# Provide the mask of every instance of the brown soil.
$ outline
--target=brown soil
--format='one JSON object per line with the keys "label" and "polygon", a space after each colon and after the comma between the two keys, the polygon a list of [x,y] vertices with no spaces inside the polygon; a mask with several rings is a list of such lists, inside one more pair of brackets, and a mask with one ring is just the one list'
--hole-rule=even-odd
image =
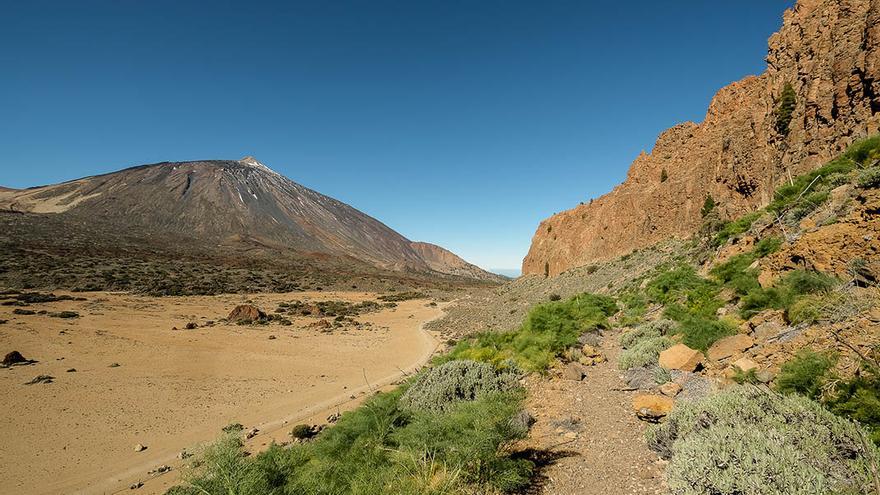
{"label": "brown soil", "polygon": [[[171,297],[161,298],[109,293],[88,293],[88,301],[64,301],[36,304],[32,308],[50,312],[68,310],[79,312],[80,318],[64,319],[40,315],[13,315],[13,306],[0,306],[0,317],[10,321],[0,329],[0,350],[16,350],[39,363],[0,370],[0,438],[17,440],[4,443],[0,477],[9,493],[125,493],[133,482],[146,482],[137,493],[161,493],[177,479],[178,452],[218,438],[223,426],[233,422],[261,430],[248,446],[256,450],[274,440],[288,440],[288,431],[299,422],[317,422],[338,409],[347,409],[372,390],[399,380],[403,371],[420,367],[437,347],[435,338],[420,329],[424,322],[442,315],[442,309],[419,300],[401,302],[398,306],[358,317],[358,321],[372,325],[359,327],[352,325],[323,332],[308,328],[315,318],[295,318],[292,326],[270,325],[243,326],[219,323],[205,327],[207,320],[218,321],[237,305],[251,301],[258,307],[271,312],[279,302],[297,300],[375,300],[375,294],[360,293],[301,292],[277,294]],[[24,384],[40,373],[56,377],[52,383]],[[172,471],[157,477],[146,473],[162,464],[172,465]],[[187,322],[198,322],[198,329],[183,330]],[[148,447],[136,453],[136,443]]]}

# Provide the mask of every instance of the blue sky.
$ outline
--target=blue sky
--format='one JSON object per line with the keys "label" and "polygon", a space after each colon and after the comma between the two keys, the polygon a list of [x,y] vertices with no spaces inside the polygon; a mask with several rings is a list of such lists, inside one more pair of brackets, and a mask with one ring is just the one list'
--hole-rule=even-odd
{"label": "blue sky", "polygon": [[169,160],[236,159],[250,154],[294,180],[357,207],[412,239],[437,243],[486,268],[518,268],[539,220],[606,192],[625,177],[630,162],[643,150],[650,150],[658,133],[677,122],[702,119],[712,94],[727,83],[763,71],[767,37],[778,28],[790,0],[638,2],[586,1],[469,1],[237,2],[148,1],[0,2],[0,110],[0,186],[23,187],[51,183],[140,164]]}

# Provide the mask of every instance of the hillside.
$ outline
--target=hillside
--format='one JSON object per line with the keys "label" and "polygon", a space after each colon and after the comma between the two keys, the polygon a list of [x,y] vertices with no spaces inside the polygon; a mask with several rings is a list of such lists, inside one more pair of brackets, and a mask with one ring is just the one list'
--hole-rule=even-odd
{"label": "hillside", "polygon": [[245,267],[255,263],[280,267],[284,276],[309,272],[319,286],[322,279],[345,279],[344,273],[382,277],[448,280],[497,281],[498,277],[469,264],[443,249],[416,249],[413,243],[381,222],[344,203],[307,188],[275,172],[249,156],[239,161],[168,162],[134,167],[112,173],[22,190],[0,189],[0,219],[10,236],[3,241],[8,254],[20,249],[22,254],[4,264],[4,277],[11,286],[34,283],[40,286],[54,286],[47,280],[28,282],[40,269],[40,263],[26,264],[27,260],[51,254],[68,257],[67,264],[85,256],[95,256],[102,263],[120,255],[126,279],[137,264],[125,262],[124,258],[202,262]]}
{"label": "hillside", "polygon": [[[624,182],[604,196],[548,218],[539,225],[523,265],[523,274],[556,275],[573,267],[615,258],[671,237],[688,238],[698,230],[702,222],[701,208],[709,194],[724,218],[731,219],[769,203],[775,187],[792,177],[813,169],[830,159],[857,139],[877,132],[880,127],[880,4],[871,0],[802,0],[784,15],[782,28],[769,39],[766,71],[758,76],[749,76],[720,90],[712,100],[703,123],[682,122],[661,134],[651,153],[642,153],[633,163]],[[790,84],[795,96],[792,111],[782,111],[782,92]]]}

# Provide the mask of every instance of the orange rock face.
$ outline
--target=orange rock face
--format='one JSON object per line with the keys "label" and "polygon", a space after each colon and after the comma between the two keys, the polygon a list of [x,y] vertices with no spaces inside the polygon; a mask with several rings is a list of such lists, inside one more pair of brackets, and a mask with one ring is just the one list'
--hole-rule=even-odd
{"label": "orange rock face", "polygon": [[690,348],[684,344],[677,344],[661,352],[659,356],[659,365],[666,369],[674,369],[684,371],[693,372],[702,365],[703,356],[701,352]]}
{"label": "orange rock face", "polygon": [[[707,193],[714,198],[723,217],[734,218],[768,203],[776,186],[791,175],[798,175],[821,165],[859,138],[880,131],[880,4],[875,0],[800,0],[795,7],[785,13],[781,30],[770,37],[766,71],[759,76],[749,76],[720,90],[712,101],[703,123],[680,123],[660,135],[651,154],[641,154],[632,164],[626,180],[611,192],[595,200],[544,220],[538,227],[523,265],[523,273],[552,276],[576,266],[612,259],[671,237],[687,238],[697,231],[702,221],[700,210]],[[777,132],[775,110],[784,84],[791,83],[798,96],[787,137]]]}

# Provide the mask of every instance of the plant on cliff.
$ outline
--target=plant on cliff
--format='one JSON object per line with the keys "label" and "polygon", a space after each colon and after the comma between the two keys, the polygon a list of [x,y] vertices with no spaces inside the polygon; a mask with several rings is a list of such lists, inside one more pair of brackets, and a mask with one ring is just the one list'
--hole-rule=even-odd
{"label": "plant on cliff", "polygon": [[793,113],[796,105],[796,94],[791,84],[787,82],[783,87],[775,114],[776,116],[776,128],[779,133],[784,136],[788,135]]}
{"label": "plant on cliff", "polygon": [[711,195],[707,194],[704,200],[703,206],[701,208],[701,216],[704,218],[708,216],[712,212],[716,206],[716,202]]}

